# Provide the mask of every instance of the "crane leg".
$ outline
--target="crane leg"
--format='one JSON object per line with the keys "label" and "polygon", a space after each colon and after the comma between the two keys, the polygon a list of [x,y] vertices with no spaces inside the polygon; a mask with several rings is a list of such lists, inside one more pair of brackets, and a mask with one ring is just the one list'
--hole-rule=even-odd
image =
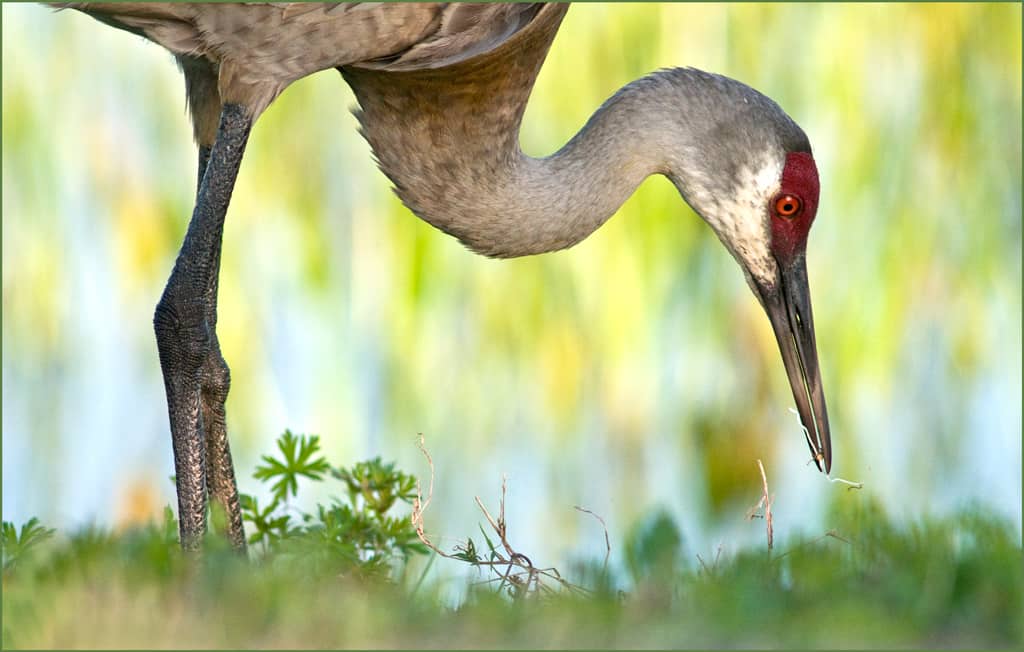
{"label": "crane leg", "polygon": [[[175,463],[181,545],[186,549],[197,549],[206,530],[206,506],[208,489],[219,500],[229,500],[229,537],[245,546],[240,517],[236,532],[232,531],[231,504],[237,509],[237,494],[224,425],[224,404],[229,384],[228,368],[220,354],[215,332],[217,283],[224,219],[252,123],[244,107],[225,103],[188,230],[168,282],[155,310],[154,323],[162,373],[165,383]],[[230,484],[234,500],[228,497],[225,484]]]}
{"label": "crane leg", "polygon": [[225,402],[230,385],[230,374],[228,366],[220,351],[218,341],[214,335],[210,352],[205,359],[201,372],[202,423],[206,449],[208,490],[215,505],[222,511],[227,536],[233,547],[241,552],[245,552],[246,542],[237,486],[226,428]]}
{"label": "crane leg", "polygon": [[[207,466],[207,482],[208,492],[214,504],[221,510],[227,537],[236,551],[245,552],[246,542],[240,506],[238,489],[227,435],[225,403],[230,386],[230,370],[221,352],[215,328],[217,319],[217,286],[219,273],[211,276],[212,286],[206,289],[211,302],[207,305],[207,322],[211,325],[212,337],[211,346],[201,369],[201,414],[200,425],[204,437]],[[197,201],[211,153],[211,146],[200,144],[198,155]],[[215,268],[219,269],[219,249]]]}

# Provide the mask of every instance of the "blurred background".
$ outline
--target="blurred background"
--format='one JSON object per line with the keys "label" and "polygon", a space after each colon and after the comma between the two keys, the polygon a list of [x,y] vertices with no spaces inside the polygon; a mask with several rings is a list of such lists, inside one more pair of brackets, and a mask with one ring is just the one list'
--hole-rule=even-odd
{"label": "blurred background", "polygon": [[[659,67],[688,65],[738,78],[774,98],[809,133],[822,179],[821,207],[810,240],[808,258],[824,384],[833,426],[836,475],[866,484],[860,494],[826,482],[809,462],[770,325],[726,250],[663,178],[650,178],[607,225],[570,251],[511,261],[485,260],[416,218],[394,197],[354,125],[352,94],[334,70],[294,84],[256,123],[227,220],[221,275],[219,337],[233,376],[227,419],[242,492],[260,493],[251,471],[282,430],[320,434],[329,460],[346,464],[378,454],[426,478],[415,435],[423,433],[438,474],[427,526],[445,547],[479,531],[474,494],[495,508],[507,473],[510,540],[545,565],[604,554],[601,526],[572,506],[584,506],[606,519],[613,547],[647,514],[662,507],[677,519],[692,554],[761,543],[764,525],[743,518],[761,494],[756,459],[763,459],[775,498],[776,537],[828,529],[828,508],[876,497],[898,519],[981,506],[1021,525],[1021,6],[1016,4],[591,5],[571,9],[537,82],[520,139],[527,154],[553,153],[620,86]],[[64,529],[95,523],[116,527],[148,520],[174,500],[169,429],[151,318],[192,212],[196,165],[179,72],[163,49],[74,12],[3,3],[3,519],[19,522],[33,516]]]}

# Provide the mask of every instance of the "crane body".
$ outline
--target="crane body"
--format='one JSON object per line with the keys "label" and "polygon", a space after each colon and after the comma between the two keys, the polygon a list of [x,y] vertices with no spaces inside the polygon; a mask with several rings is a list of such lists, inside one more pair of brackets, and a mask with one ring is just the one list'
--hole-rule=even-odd
{"label": "crane body", "polygon": [[230,387],[230,373],[217,342],[217,284],[224,219],[253,122],[290,83],[318,71],[336,67],[355,92],[361,130],[400,198],[416,215],[483,255],[502,258],[538,254],[573,246],[606,222],[647,176],[660,173],[672,181],[685,201],[708,223],[739,264],[772,324],[814,460],[827,473],[831,464],[831,443],[816,348],[805,261],[807,234],[816,215],[819,191],[817,171],[806,135],[775,102],[736,80],[690,68],[664,69],[626,85],[611,97],[564,147],[544,158],[529,158],[518,146],[519,127],[534,82],[569,6],[562,4],[264,4],[72,3],[65,5],[155,42],[172,52],[184,74],[187,99],[199,153],[199,181],[195,207],[182,247],[153,318],[167,398],[175,462],[182,546],[194,549],[205,531],[208,496],[219,503],[228,515],[227,535],[238,549],[246,547],[223,407]]}

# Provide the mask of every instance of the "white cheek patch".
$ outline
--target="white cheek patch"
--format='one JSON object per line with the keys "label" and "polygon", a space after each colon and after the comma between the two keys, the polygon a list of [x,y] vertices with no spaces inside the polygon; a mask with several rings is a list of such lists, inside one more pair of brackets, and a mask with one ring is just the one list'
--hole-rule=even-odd
{"label": "white cheek patch", "polygon": [[731,193],[710,199],[705,219],[748,274],[761,283],[767,285],[773,284],[776,277],[776,263],[770,251],[771,240],[770,217],[766,208],[770,199],[778,190],[783,168],[782,161],[767,156],[755,165],[743,168],[737,176],[737,184]]}

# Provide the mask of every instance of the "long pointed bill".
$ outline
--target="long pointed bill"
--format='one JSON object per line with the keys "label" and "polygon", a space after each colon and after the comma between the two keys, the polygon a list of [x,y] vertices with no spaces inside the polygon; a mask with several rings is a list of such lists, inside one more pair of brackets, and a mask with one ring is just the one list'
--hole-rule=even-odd
{"label": "long pointed bill", "polygon": [[805,259],[802,253],[793,258],[788,266],[780,268],[778,283],[770,291],[761,287],[761,297],[776,336],[802,424],[806,430],[808,443],[818,468],[826,473],[830,471],[832,457],[829,424],[820,375]]}

